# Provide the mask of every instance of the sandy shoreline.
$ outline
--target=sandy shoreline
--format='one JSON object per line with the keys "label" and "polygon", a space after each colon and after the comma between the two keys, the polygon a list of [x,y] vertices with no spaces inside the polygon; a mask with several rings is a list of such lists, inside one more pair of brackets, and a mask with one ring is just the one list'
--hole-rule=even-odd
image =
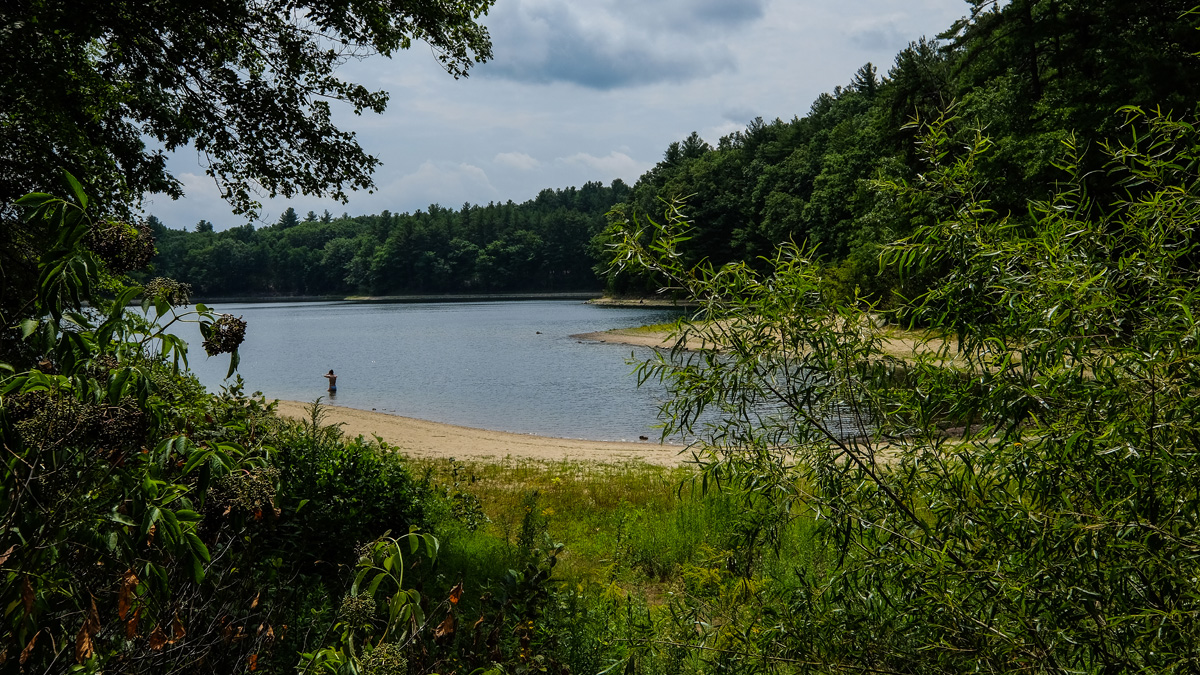
{"label": "sandy shoreline", "polygon": [[[635,461],[664,466],[676,466],[690,459],[690,454],[680,454],[684,446],[658,444],[656,439],[638,443],[574,440],[485,430],[438,423],[377,412],[326,405],[325,424],[342,424],[343,431],[351,436],[379,437],[415,458],[478,460],[500,460],[508,457],[544,461],[588,461],[602,463],[617,463]],[[283,417],[306,418],[307,403],[279,400],[278,413]]]}

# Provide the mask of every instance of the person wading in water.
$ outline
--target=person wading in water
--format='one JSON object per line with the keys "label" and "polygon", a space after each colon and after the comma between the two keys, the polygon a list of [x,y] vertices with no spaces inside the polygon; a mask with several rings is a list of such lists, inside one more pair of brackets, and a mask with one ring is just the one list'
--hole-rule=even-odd
{"label": "person wading in water", "polygon": [[336,394],[337,388],[336,384],[337,380],[337,377],[331,368],[328,373],[323,376],[328,380],[328,390],[331,395]]}

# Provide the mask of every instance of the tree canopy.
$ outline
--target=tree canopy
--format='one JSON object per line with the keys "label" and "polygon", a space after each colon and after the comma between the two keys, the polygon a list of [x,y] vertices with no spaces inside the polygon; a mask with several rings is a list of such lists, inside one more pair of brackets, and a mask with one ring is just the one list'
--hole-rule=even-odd
{"label": "tree canopy", "polygon": [[[818,97],[807,114],[788,120],[754,120],[742,131],[723,137],[711,151],[694,138],[668,146],[662,160],[636,183],[626,211],[647,214],[662,213],[661,199],[685,198],[696,227],[679,252],[691,261],[743,261],[758,267],[784,242],[813,245],[824,263],[841,268],[829,279],[851,297],[855,288],[884,300],[895,287],[896,276],[878,275],[878,245],[903,236],[938,215],[920,208],[898,208],[870,187],[869,181],[880,176],[912,181],[923,169],[909,121],[934,119],[951,105],[965,135],[958,141],[969,144],[972,129],[985,128],[997,149],[981,159],[981,181],[992,189],[993,206],[1027,225],[1026,202],[1047,197],[1054,185],[1064,142],[1074,135],[1080,148],[1108,139],[1125,139],[1130,132],[1116,110],[1127,104],[1178,115],[1191,113],[1200,97],[1200,15],[1193,11],[1194,0],[1095,0],[1087,3],[1052,0],[969,0],[969,14],[935,40],[919,39],[900,52],[887,72],[868,63],[844,85]],[[1117,199],[1120,192],[1105,172],[1102,154],[1093,150],[1080,158],[1080,170],[1099,199]],[[654,281],[632,278],[627,271],[609,273],[610,291],[643,292],[655,289]]]}
{"label": "tree canopy", "polygon": [[404,0],[218,0],[141,2],[117,0],[80,4],[61,0],[13,0],[0,9],[0,153],[8,165],[0,178],[0,203],[7,208],[21,194],[57,186],[61,168],[76,174],[102,209],[118,211],[138,202],[145,193],[182,194],[181,182],[165,169],[165,152],[193,145],[236,213],[254,214],[257,196],[305,194],[344,198],[348,190],[371,188],[371,174],[378,161],[333,123],[331,101],[342,101],[356,112],[384,110],[388,95],[342,79],[335,70],[348,60],[374,54],[390,55],[420,40],[430,45],[449,75],[465,76],[473,64],[491,58],[489,35],[478,21],[495,0],[411,2]]}

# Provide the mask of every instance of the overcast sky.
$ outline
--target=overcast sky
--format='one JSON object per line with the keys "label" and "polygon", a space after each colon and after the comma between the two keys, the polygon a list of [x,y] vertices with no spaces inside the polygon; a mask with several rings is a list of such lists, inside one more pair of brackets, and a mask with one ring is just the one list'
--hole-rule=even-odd
{"label": "overcast sky", "polygon": [[[435,203],[457,209],[463,204],[529,200],[544,188],[560,188],[620,178],[630,184],[660,159],[667,145],[696,131],[711,144],[761,115],[766,120],[804,116],[817,95],[849,82],[857,68],[870,61],[886,74],[897,52],[921,36],[935,37],[969,9],[965,0],[499,0],[485,21],[493,40],[494,60],[474,68],[470,77],[456,81],[441,70],[427,46],[419,45],[390,59],[374,58],[346,65],[342,72],[348,79],[391,93],[386,113],[359,117],[341,110],[339,126],[356,132],[363,148],[381,159],[375,194],[355,193],[347,204],[313,197],[266,200],[258,225],[272,223],[290,205],[302,215],[308,211],[358,214],[414,211]],[[176,202],[158,195],[145,208],[172,228],[190,228],[202,218],[222,229],[247,222],[232,214],[197,161],[194,151],[175,153],[168,166],[183,182],[188,196]]]}

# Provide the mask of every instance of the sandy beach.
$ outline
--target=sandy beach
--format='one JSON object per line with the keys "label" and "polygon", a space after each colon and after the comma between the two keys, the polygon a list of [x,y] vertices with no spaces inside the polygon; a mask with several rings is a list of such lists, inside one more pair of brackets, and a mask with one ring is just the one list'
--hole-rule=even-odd
{"label": "sandy beach", "polygon": [[[341,424],[345,433],[351,436],[379,437],[415,458],[498,460],[506,457],[544,461],[586,461],[602,463],[616,463],[636,461],[665,466],[678,465],[691,458],[683,446],[659,444],[656,438],[638,443],[575,440],[484,430],[432,422],[383,413],[336,406],[325,406],[325,424]],[[306,411],[307,403],[279,400],[278,411],[279,415],[298,419],[307,417]]]}

